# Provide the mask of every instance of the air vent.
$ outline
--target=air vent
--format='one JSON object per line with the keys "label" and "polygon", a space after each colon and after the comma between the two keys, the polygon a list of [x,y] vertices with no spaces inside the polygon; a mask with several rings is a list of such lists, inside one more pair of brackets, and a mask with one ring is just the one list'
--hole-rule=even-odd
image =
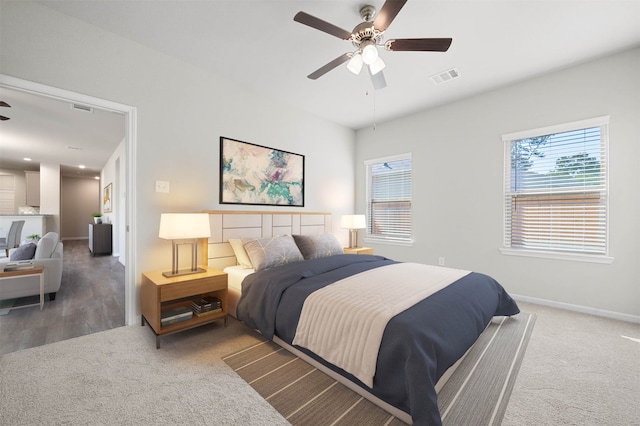
{"label": "air vent", "polygon": [[461,76],[459,72],[456,68],[452,68],[452,69],[433,75],[430,77],[434,83],[438,85],[452,80],[457,78]]}
{"label": "air vent", "polygon": [[90,107],[85,105],[79,104],[72,104],[71,107],[74,110],[81,111],[85,112],[92,113],[93,109]]}

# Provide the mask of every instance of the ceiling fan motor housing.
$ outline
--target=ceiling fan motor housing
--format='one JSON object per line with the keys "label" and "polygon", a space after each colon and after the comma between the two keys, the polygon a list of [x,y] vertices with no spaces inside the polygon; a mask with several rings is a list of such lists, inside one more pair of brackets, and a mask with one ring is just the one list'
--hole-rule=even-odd
{"label": "ceiling fan motor housing", "polygon": [[359,48],[361,43],[365,41],[370,40],[375,44],[379,44],[382,40],[382,33],[374,28],[373,23],[368,21],[365,21],[356,26],[352,32],[352,36],[351,39],[354,47]]}

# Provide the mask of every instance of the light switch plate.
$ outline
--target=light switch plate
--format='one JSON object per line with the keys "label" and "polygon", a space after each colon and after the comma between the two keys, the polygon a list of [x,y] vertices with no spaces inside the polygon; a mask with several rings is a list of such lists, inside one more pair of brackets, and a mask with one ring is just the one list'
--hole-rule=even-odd
{"label": "light switch plate", "polygon": [[169,193],[169,182],[167,181],[156,181],[156,192],[163,193]]}

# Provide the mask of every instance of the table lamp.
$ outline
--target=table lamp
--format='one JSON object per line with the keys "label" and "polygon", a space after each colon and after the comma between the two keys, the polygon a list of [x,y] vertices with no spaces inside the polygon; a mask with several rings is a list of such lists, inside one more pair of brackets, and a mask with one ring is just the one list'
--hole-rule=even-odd
{"label": "table lamp", "polygon": [[366,219],[365,215],[342,215],[341,220],[341,229],[349,229],[350,232],[349,237],[349,248],[353,248],[357,247],[357,229],[361,229],[366,228]]}
{"label": "table lamp", "polygon": [[[205,213],[162,213],[160,223],[159,238],[163,239],[172,240],[172,268],[171,272],[163,272],[164,277],[172,277],[197,273],[201,272],[205,272],[205,269],[196,267],[197,257],[197,240],[200,238],[210,238],[210,230],[209,215]],[[191,269],[179,270],[178,253],[179,245],[192,245],[192,254]]]}

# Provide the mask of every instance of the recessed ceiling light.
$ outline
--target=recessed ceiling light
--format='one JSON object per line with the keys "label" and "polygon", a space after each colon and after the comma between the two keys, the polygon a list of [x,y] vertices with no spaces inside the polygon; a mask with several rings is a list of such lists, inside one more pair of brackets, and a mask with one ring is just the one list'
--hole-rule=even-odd
{"label": "recessed ceiling light", "polygon": [[80,165],[78,167],[81,169],[83,169],[87,166],[83,165]]}
{"label": "recessed ceiling light", "polygon": [[32,161],[32,159],[27,157],[23,158],[24,161]]}
{"label": "recessed ceiling light", "polygon": [[101,178],[99,176],[95,176],[94,178],[95,180],[99,180]]}

